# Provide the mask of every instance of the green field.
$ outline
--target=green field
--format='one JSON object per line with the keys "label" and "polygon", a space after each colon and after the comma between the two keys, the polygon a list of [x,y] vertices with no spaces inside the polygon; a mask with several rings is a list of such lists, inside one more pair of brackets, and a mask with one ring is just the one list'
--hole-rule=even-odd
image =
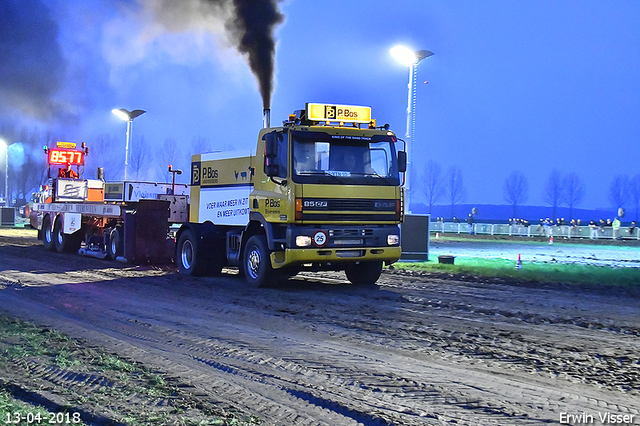
{"label": "green field", "polygon": [[456,257],[454,265],[438,263],[437,258],[427,262],[397,263],[393,266],[398,269],[417,270],[428,272],[433,272],[502,278],[523,281],[528,281],[544,283],[561,283],[591,287],[614,287],[640,293],[640,268],[617,268],[585,265],[539,262],[523,262],[521,269],[516,269],[516,264],[513,260],[499,259],[490,259],[475,257]]}

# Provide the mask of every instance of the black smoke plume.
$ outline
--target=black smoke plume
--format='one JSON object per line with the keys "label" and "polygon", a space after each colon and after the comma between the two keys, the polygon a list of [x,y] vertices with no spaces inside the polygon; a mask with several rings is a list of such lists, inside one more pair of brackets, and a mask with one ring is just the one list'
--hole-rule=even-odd
{"label": "black smoke plume", "polygon": [[275,44],[274,33],[275,27],[285,19],[278,9],[277,0],[233,0],[235,15],[225,26],[236,42],[239,51],[247,55],[249,65],[258,81],[263,102],[263,108],[270,109],[271,96],[273,89],[273,80],[275,56]]}
{"label": "black smoke plume", "polygon": [[138,0],[145,7],[150,7],[155,15],[155,20],[170,32],[177,32],[195,30],[201,30],[213,33],[224,33],[236,49],[245,56],[250,67],[258,82],[264,108],[268,108],[273,89],[275,52],[275,40],[274,31],[277,25],[284,21],[284,16],[280,13],[278,5],[282,0],[184,0],[180,1],[170,0],[155,0],[145,2]]}

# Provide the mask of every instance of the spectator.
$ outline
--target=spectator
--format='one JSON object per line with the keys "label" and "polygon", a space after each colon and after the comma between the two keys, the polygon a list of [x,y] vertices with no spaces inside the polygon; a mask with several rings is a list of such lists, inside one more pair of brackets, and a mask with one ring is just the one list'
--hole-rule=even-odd
{"label": "spectator", "polygon": [[544,233],[546,237],[552,237],[553,235],[553,227],[552,229],[553,224],[553,220],[549,219],[551,218],[546,218],[543,223]]}
{"label": "spectator", "polygon": [[600,219],[599,224],[599,230],[601,235],[604,235],[605,229],[604,229],[606,225],[606,221],[604,219]]}
{"label": "spectator", "polygon": [[598,227],[597,223],[593,220],[591,220],[588,225],[590,229],[590,239],[597,239],[598,237]]}
{"label": "spectator", "polygon": [[611,225],[612,227],[612,238],[616,240],[620,240],[621,238],[619,234],[619,229],[621,225],[621,223],[618,218],[619,217],[615,217]]}
{"label": "spectator", "polygon": [[468,232],[471,236],[472,235],[474,234],[473,227],[474,218],[473,220],[473,214],[469,214],[469,216],[467,220],[468,226]]}

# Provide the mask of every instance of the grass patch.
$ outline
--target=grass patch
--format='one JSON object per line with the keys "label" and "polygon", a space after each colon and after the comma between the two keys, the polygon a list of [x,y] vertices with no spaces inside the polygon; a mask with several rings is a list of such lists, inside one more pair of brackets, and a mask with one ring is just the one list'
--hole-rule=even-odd
{"label": "grass patch", "polygon": [[[38,419],[36,418],[49,419],[49,412],[43,408],[31,405],[19,400],[17,400],[8,392],[0,387],[0,424],[16,424],[15,421],[14,413],[18,413],[22,416],[28,417],[30,419]],[[43,420],[42,425],[48,422]],[[11,422],[7,422],[8,418]],[[19,424],[27,424],[26,422]],[[38,424],[34,422],[33,424]]]}
{"label": "grass patch", "polygon": [[[134,426],[169,425],[185,426],[196,425],[256,425],[261,423],[257,417],[239,415],[223,411],[207,401],[202,401],[181,389],[179,381],[149,368],[138,362],[125,359],[97,348],[88,347],[80,340],[71,338],[62,333],[0,315],[0,383],[6,383],[6,388],[0,387],[0,422],[7,422],[7,413],[15,413],[48,419],[49,412],[44,408],[32,405],[15,398],[10,391],[13,385],[39,388],[44,385],[49,391],[62,396],[68,401],[68,412],[73,412],[75,406],[91,412],[93,407],[101,408],[107,406],[113,420]],[[84,392],[49,383],[42,377],[16,367],[24,359],[35,360],[40,364],[78,373],[96,374],[110,383],[93,391]],[[155,406],[157,401],[168,401],[160,408]]]}
{"label": "grass patch", "polygon": [[617,268],[586,265],[567,264],[543,262],[523,262],[521,269],[516,269],[514,260],[503,259],[491,259],[471,257],[456,257],[453,265],[438,263],[437,259],[426,262],[404,263],[400,262],[393,265],[398,269],[415,270],[429,272],[439,272],[509,279],[523,281],[533,281],[543,283],[562,283],[592,287],[617,287],[635,292],[640,291],[640,268]]}

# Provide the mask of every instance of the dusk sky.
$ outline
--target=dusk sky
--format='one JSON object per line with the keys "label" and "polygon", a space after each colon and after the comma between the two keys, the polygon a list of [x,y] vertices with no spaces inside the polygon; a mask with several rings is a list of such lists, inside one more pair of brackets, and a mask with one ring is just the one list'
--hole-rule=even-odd
{"label": "dusk sky", "polygon": [[[465,202],[506,204],[501,187],[511,171],[523,172],[529,184],[528,205],[544,205],[544,186],[554,168],[564,173],[576,172],[583,181],[586,195],[579,208],[611,207],[607,190],[615,175],[640,175],[640,2],[635,0],[600,1],[432,0],[366,1],[330,0],[319,2],[288,0],[277,4],[284,18],[275,28],[275,68],[271,120],[273,126],[309,101],[370,106],[378,124],[388,123],[401,138],[405,138],[408,68],[395,62],[388,50],[398,43],[435,53],[418,64],[414,165],[419,168],[431,158],[444,168],[460,167],[467,192]],[[110,154],[124,151],[126,124],[111,113],[112,108],[141,109],[148,111],[134,121],[134,140],[143,136],[151,151],[161,150],[166,139],[176,139],[181,155],[175,162],[184,168],[196,141],[212,150],[248,150],[254,148],[262,120],[262,101],[257,81],[230,31],[228,1],[112,0],[3,0],[0,6],[0,125],[50,130],[61,139],[94,145],[100,135],[111,135]],[[92,162],[106,154],[92,150]],[[161,160],[148,156],[149,167]]]}

